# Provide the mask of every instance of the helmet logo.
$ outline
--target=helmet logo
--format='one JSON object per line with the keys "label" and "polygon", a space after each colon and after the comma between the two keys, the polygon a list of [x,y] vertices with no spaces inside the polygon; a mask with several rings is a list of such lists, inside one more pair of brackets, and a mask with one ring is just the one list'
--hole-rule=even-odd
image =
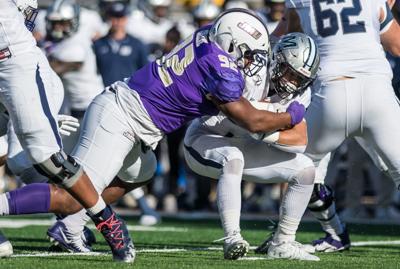
{"label": "helmet logo", "polygon": [[237,25],[237,26],[255,39],[258,40],[261,36],[262,34],[255,28],[246,22],[239,22]]}
{"label": "helmet logo", "polygon": [[285,36],[281,41],[283,49],[284,48],[297,48],[298,46],[297,42],[296,41],[296,36],[292,35],[288,35],[290,36]]}

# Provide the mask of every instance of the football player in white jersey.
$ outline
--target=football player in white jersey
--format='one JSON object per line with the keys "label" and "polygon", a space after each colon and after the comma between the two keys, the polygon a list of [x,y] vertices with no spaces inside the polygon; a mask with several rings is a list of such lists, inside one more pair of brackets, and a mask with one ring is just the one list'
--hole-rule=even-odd
{"label": "football player in white jersey", "polygon": [[[28,0],[2,0],[0,4],[0,22],[2,26],[0,30],[0,100],[9,113],[14,129],[24,150],[28,155],[37,170],[67,190],[88,212],[96,224],[103,226],[102,233],[110,243],[111,228],[104,227],[109,220],[118,223],[118,230],[122,232],[124,238],[129,238],[126,226],[105,203],[95,190],[89,178],[84,175],[82,167],[76,163],[74,159],[63,152],[61,140],[54,115],[58,114],[49,104],[55,96],[48,96],[45,89],[53,87],[52,80],[54,73],[42,51],[37,47],[36,42],[30,31],[34,28],[33,19],[36,13],[37,1]],[[21,206],[15,207],[9,204],[6,196],[1,195],[1,205],[8,205],[9,213],[22,213],[27,210],[38,211],[49,210],[50,193],[48,184],[33,184],[26,186],[25,190],[17,190],[12,196],[17,200],[21,200]],[[35,204],[30,201],[22,202],[28,190],[35,195]],[[126,249],[122,250],[115,245],[109,244],[113,251],[120,253]]]}
{"label": "football player in white jersey", "polygon": [[[235,124],[222,114],[215,116],[196,119],[189,127],[184,140],[186,161],[193,171],[203,176],[218,179],[217,200],[222,226],[224,230],[224,259],[238,259],[247,253],[249,245],[242,237],[240,233],[241,185],[242,179],[264,184],[285,182],[289,183],[288,190],[284,196],[280,210],[280,218],[278,230],[269,244],[268,256],[275,258],[281,258],[307,260],[320,260],[316,256],[309,254],[300,244],[295,241],[295,234],[301,218],[306,208],[312,192],[314,179],[314,167],[311,160],[301,153],[307,143],[306,122],[291,130],[281,131],[266,135],[262,134],[252,134]],[[259,76],[246,78],[246,89],[244,95],[248,100],[252,101],[255,107],[272,111],[284,111],[293,98],[307,106],[310,101],[310,91],[305,92],[316,76],[319,64],[319,57],[317,48],[312,39],[301,33],[293,33],[282,37],[274,48],[271,72],[271,88],[277,92],[265,102],[269,87],[269,77],[264,67],[264,73]],[[307,60],[312,64],[307,66]]]}
{"label": "football player in white jersey", "polygon": [[[109,26],[104,22],[97,11],[86,8],[81,6],[80,10],[79,21],[79,27],[78,32],[83,35],[94,40],[106,34],[108,30]],[[41,9],[38,13],[37,19],[35,21],[36,26],[33,31],[33,34],[37,41],[41,41],[45,38],[46,34],[46,13],[47,13],[46,9]]]}
{"label": "football player in white jersey", "polygon": [[[47,9],[46,20],[46,33],[45,50],[51,66],[61,78],[65,89],[66,103],[70,111],[71,115],[81,120],[85,111],[92,100],[102,91],[104,86],[101,78],[97,71],[95,55],[92,49],[92,44],[91,37],[80,31],[80,23],[79,19],[80,15],[80,6],[71,0],[57,0]],[[78,136],[70,136],[70,143],[64,143],[64,149],[67,153],[71,152]]]}
{"label": "football player in white jersey", "polygon": [[[400,183],[400,142],[397,138],[400,131],[400,126],[392,123],[397,121],[400,114],[400,108],[391,85],[392,72],[384,54],[385,50],[396,56],[400,55],[400,28],[398,23],[393,17],[391,11],[392,1],[379,0],[375,1],[345,0],[330,1],[316,0],[286,0],[286,20],[282,20],[273,34],[277,36],[292,31],[303,31],[316,40],[321,52],[321,71],[315,84],[313,98],[306,116],[308,126],[309,142],[305,153],[312,158],[317,166],[324,156],[335,149],[348,137],[361,136],[379,155],[382,161],[387,167],[387,171],[398,187]],[[331,190],[323,184],[316,184],[309,207],[322,225],[327,236],[313,243],[319,251],[335,251],[349,248],[350,244],[348,236],[336,213]]]}

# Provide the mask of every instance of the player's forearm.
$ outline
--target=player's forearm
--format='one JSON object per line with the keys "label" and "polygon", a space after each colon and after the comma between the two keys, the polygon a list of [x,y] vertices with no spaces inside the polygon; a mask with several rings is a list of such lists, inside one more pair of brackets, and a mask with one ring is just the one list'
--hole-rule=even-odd
{"label": "player's forearm", "polygon": [[248,121],[243,122],[242,126],[251,132],[256,133],[260,133],[264,132],[266,133],[276,131],[278,130],[291,128],[291,117],[289,113],[275,113],[267,111],[256,110],[256,111],[251,118],[250,116]]}
{"label": "player's forearm", "polygon": [[290,146],[305,146],[307,143],[307,127],[305,121],[304,121],[299,124],[294,126],[293,128],[285,130],[279,132],[279,137],[277,141],[276,141],[278,144]]}

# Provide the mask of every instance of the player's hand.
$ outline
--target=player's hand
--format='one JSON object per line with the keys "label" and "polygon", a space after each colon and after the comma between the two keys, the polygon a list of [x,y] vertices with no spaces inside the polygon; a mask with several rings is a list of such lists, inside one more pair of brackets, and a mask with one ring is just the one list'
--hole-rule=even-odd
{"label": "player's hand", "polygon": [[59,131],[61,135],[66,136],[70,136],[72,132],[73,133],[76,132],[80,125],[78,119],[68,115],[60,115],[62,114],[58,115],[58,121]]}
{"label": "player's hand", "polygon": [[296,101],[293,101],[288,107],[286,111],[286,112],[290,114],[291,118],[291,125],[295,125],[299,123],[303,120],[305,113],[305,106]]}

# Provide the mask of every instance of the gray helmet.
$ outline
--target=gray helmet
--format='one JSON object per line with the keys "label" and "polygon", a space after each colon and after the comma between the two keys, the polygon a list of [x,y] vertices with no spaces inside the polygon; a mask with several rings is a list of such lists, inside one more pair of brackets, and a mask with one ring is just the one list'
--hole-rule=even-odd
{"label": "gray helmet", "polygon": [[280,38],[280,39],[273,49],[271,68],[271,82],[277,94],[282,98],[292,98],[297,95],[302,93],[306,88],[312,84],[316,77],[319,69],[320,57],[318,48],[313,39],[302,33],[290,33]]}
{"label": "gray helmet", "polygon": [[221,11],[219,7],[212,2],[208,0],[206,0],[202,2],[194,9],[193,14],[195,20],[208,20],[212,21],[213,20],[218,16]]}
{"label": "gray helmet", "polygon": [[[78,4],[73,0],[57,0],[48,8],[46,16],[46,30],[49,37],[57,41],[61,40],[70,36],[77,31],[79,26],[80,8]],[[69,23],[69,26],[62,30],[58,30],[54,28],[55,24],[60,22],[65,23]]]}

